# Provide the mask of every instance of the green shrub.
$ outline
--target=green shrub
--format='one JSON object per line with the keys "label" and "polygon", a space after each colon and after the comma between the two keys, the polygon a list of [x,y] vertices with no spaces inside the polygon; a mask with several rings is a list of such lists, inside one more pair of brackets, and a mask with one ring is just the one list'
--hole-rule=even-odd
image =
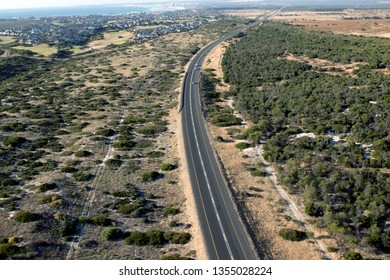
{"label": "green shrub", "polygon": [[107,216],[100,215],[96,215],[98,216],[93,216],[93,217],[89,219],[89,222],[94,225],[104,226],[108,226],[112,225],[112,220],[106,217]]}
{"label": "green shrub", "polygon": [[79,170],[71,166],[66,166],[62,168],[61,167],[61,172],[68,173],[74,173],[78,171]]}
{"label": "green shrub", "polygon": [[191,237],[191,234],[187,233],[170,232],[166,232],[165,234],[164,232],[164,238],[168,241],[174,244],[186,244],[190,241]]}
{"label": "green shrub", "polygon": [[164,152],[158,151],[151,151],[149,152],[145,155],[149,158],[159,158],[164,156],[165,154]]}
{"label": "green shrub", "polygon": [[221,136],[217,136],[215,139],[215,141],[219,142],[223,142],[224,140],[225,139]]}
{"label": "green shrub", "polygon": [[9,258],[13,256],[14,255],[18,254],[20,252],[20,248],[12,244],[4,243],[2,244],[0,244],[0,260],[4,260]]}
{"label": "green shrub", "polygon": [[148,171],[150,170],[142,172],[141,176],[141,180],[144,182],[150,182],[155,180],[159,178],[160,175],[161,174],[155,171]]}
{"label": "green shrub", "polygon": [[160,245],[164,245],[167,241],[164,237],[164,232],[159,230],[150,230],[145,233],[146,237],[147,240],[149,245],[157,246]]}
{"label": "green shrub", "polygon": [[136,116],[130,115],[126,117],[123,123],[126,124],[131,124],[129,125],[137,124],[141,124],[145,122],[145,118],[138,117]]}
{"label": "green shrub", "polygon": [[65,151],[61,153],[60,156],[71,156],[73,153],[73,151]]}
{"label": "green shrub", "polygon": [[146,236],[145,233],[138,231],[134,231],[130,232],[128,237],[125,238],[125,243],[129,245],[143,246],[148,244],[148,241]]}
{"label": "green shrub", "polygon": [[43,204],[47,204],[55,201],[61,198],[56,195],[45,195],[43,196],[42,196],[37,199],[38,203]]}
{"label": "green shrub", "polygon": [[79,171],[80,172],[73,173],[72,176],[73,177],[75,181],[82,182],[91,180],[93,177],[93,175],[88,173]]}
{"label": "green shrub", "polygon": [[305,239],[306,238],[306,234],[303,232],[298,230],[285,228],[279,231],[279,234],[283,239],[291,241],[301,241]]}
{"label": "green shrub", "polygon": [[327,247],[327,250],[332,253],[335,252],[339,251],[338,250],[337,248],[330,246],[331,247]]}
{"label": "green shrub", "polygon": [[235,146],[236,148],[241,149],[241,150],[246,149],[250,147],[250,144],[245,142],[239,142],[241,143],[237,143]]}
{"label": "green shrub", "polygon": [[41,185],[37,188],[37,192],[45,192],[47,191],[56,189],[58,187],[56,183],[54,182],[50,183],[45,183]]}
{"label": "green shrub", "polygon": [[75,151],[75,156],[78,157],[87,157],[92,155],[93,154],[89,151],[85,150],[81,150],[76,152]]}
{"label": "green shrub", "polygon": [[101,128],[97,130],[95,134],[98,135],[102,136],[109,137],[113,136],[115,134],[115,130],[111,129],[109,129]]}
{"label": "green shrub", "polygon": [[318,217],[323,215],[323,212],[321,208],[317,206],[312,202],[307,202],[309,203],[305,203],[305,207],[304,210],[307,215],[314,217]]}
{"label": "green shrub", "polygon": [[138,209],[142,207],[143,207],[143,203],[138,201],[137,201],[133,203],[129,203],[121,205],[120,205],[117,211],[119,213],[124,215],[128,215],[131,214]]}
{"label": "green shrub", "polygon": [[265,177],[267,176],[267,172],[257,169],[252,171],[251,170],[251,175],[257,177]]}
{"label": "green shrub", "polygon": [[169,163],[163,163],[160,167],[161,170],[164,171],[171,171],[177,168],[177,166]]}
{"label": "green shrub", "polygon": [[3,140],[3,145],[7,147],[19,147],[27,141],[25,138],[16,136],[11,136],[13,137],[8,137]]}
{"label": "green shrub", "polygon": [[160,133],[163,132],[164,132],[168,129],[165,126],[161,125],[146,125],[148,126],[143,126],[138,128],[136,131],[140,134],[146,135],[149,136],[155,136]]}
{"label": "green shrub", "polygon": [[361,254],[357,252],[349,251],[344,257],[345,260],[363,260],[363,258]]}
{"label": "green shrub", "polygon": [[18,123],[9,123],[9,124],[1,126],[0,129],[1,130],[5,132],[12,132],[10,131],[17,132],[21,132],[25,131],[27,126],[26,124]]}
{"label": "green shrub", "polygon": [[176,253],[174,254],[162,257],[161,260],[192,260],[192,259],[187,257],[183,257]]}
{"label": "green shrub", "polygon": [[113,145],[114,148],[121,151],[128,151],[132,149],[136,144],[137,143],[131,140],[122,139],[122,140],[115,142]]}
{"label": "green shrub", "polygon": [[211,122],[215,125],[221,127],[232,126],[241,124],[239,120],[234,115],[225,113],[221,113],[223,114],[219,114],[213,117],[212,118]]}
{"label": "green shrub", "polygon": [[180,209],[168,206],[168,207],[165,208],[163,212],[164,217],[165,216],[176,215],[179,213],[180,213]]}
{"label": "green shrub", "polygon": [[65,165],[72,166],[78,165],[82,162],[78,160],[67,160],[66,162],[65,160]]}
{"label": "green shrub", "polygon": [[144,149],[152,146],[153,144],[153,142],[149,140],[143,139],[139,140],[136,144],[136,147],[139,149]]}
{"label": "green shrub", "polygon": [[22,211],[18,212],[17,212],[13,215],[13,219],[18,222],[25,223],[37,221],[40,217],[39,215],[34,213]]}
{"label": "green shrub", "polygon": [[108,241],[117,240],[123,237],[123,233],[121,229],[120,228],[110,227],[106,227],[101,231],[100,236],[102,239]]}
{"label": "green shrub", "polygon": [[69,218],[70,217],[64,216],[60,218],[59,224],[55,226],[52,227],[53,231],[57,233],[60,237],[69,237],[77,233],[77,221]]}
{"label": "green shrub", "polygon": [[122,161],[120,159],[112,158],[107,160],[103,163],[107,166],[111,168],[118,168],[122,165]]}

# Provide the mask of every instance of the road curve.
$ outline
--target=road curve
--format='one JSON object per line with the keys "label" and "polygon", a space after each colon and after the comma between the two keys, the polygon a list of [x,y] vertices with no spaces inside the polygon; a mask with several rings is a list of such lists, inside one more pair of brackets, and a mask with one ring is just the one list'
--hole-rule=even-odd
{"label": "road curve", "polygon": [[212,43],[201,50],[196,54],[190,63],[183,82],[181,106],[182,126],[185,150],[190,179],[194,195],[201,227],[204,237],[209,258],[213,260],[253,260],[257,258],[253,251],[244,228],[236,211],[218,164],[210,144],[206,130],[200,102],[199,84],[200,74],[200,67],[205,57],[209,51],[219,44],[235,36],[239,33],[257,23],[252,23]]}

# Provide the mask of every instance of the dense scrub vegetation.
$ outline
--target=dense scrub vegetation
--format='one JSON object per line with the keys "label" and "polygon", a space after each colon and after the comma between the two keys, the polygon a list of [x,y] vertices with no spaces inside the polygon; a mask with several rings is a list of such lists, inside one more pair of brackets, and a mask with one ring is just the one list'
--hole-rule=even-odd
{"label": "dense scrub vegetation", "polygon": [[[264,159],[278,164],[279,179],[287,188],[290,193],[299,194],[305,199],[305,213],[314,218],[317,225],[340,237],[345,246],[359,246],[367,252],[390,252],[390,231],[388,225],[390,218],[390,177],[388,173],[390,166],[390,76],[385,74],[390,68],[390,40],[386,39],[338,35],[306,31],[289,25],[277,23],[267,23],[251,31],[238,42],[228,48],[223,60],[224,79],[233,85],[230,94],[235,97],[237,108],[254,123],[242,136],[258,144],[261,139],[266,141],[264,148]],[[327,67],[315,62],[317,58],[330,61]],[[350,64],[350,72],[340,64]],[[290,59],[291,55],[299,59]]]}
{"label": "dense scrub vegetation", "polygon": [[[126,235],[125,230],[131,228],[146,233],[156,228],[168,230],[174,216],[176,222],[175,229],[185,231],[189,228],[180,212],[184,197],[178,183],[178,160],[173,143],[174,139],[168,116],[171,110],[176,108],[177,93],[184,67],[199,48],[205,44],[238,27],[237,22],[215,22],[190,33],[173,34],[136,45],[116,45],[71,57],[64,53],[68,57],[34,58],[12,51],[12,57],[0,57],[0,236],[16,236],[22,238],[24,250],[18,250],[19,245],[1,244],[0,258],[17,258],[62,259],[67,257],[84,259],[97,258],[160,258],[157,248],[139,251],[136,256],[131,246],[123,246]],[[162,240],[164,245],[185,243],[190,239],[186,233],[167,235]],[[78,243],[81,249],[71,253],[72,242]],[[174,246],[185,254],[186,247]],[[106,242],[102,240],[118,240],[118,242]],[[152,233],[149,244],[154,243]],[[195,258],[195,253],[191,251],[190,256]]]}

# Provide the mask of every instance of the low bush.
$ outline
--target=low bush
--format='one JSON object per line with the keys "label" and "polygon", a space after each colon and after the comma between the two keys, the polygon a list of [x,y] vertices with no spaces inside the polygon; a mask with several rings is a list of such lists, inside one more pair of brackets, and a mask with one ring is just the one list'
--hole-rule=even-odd
{"label": "low bush", "polygon": [[101,128],[102,129],[98,129],[95,134],[98,135],[102,136],[109,137],[113,136],[115,134],[115,130],[111,129]]}
{"label": "low bush", "polygon": [[54,182],[50,182],[52,183],[46,183],[42,184],[39,186],[38,187],[36,191],[39,192],[45,192],[47,191],[56,189],[58,187],[56,183]]}
{"label": "low bush", "polygon": [[230,114],[222,113],[224,114],[219,114],[213,117],[212,118],[211,122],[215,125],[221,127],[232,126],[241,124],[239,120],[234,115]]}
{"label": "low bush", "polygon": [[73,151],[64,151],[59,155],[62,156],[71,156],[73,153]]}
{"label": "low bush", "polygon": [[141,176],[141,180],[144,182],[150,182],[155,180],[159,178],[160,175],[161,174],[155,171],[148,171],[150,170],[142,172]]}
{"label": "low bush", "polygon": [[18,222],[24,223],[33,222],[39,220],[40,216],[38,214],[29,212],[21,211],[20,212],[16,212],[13,216],[13,219]]}
{"label": "low bush", "polygon": [[363,260],[363,258],[361,254],[357,252],[349,251],[344,257],[345,260]]}
{"label": "low bush", "polygon": [[257,177],[265,177],[267,176],[267,172],[257,169],[252,171],[251,170],[251,175]]}
{"label": "low bush", "polygon": [[175,165],[168,163],[163,163],[160,167],[161,170],[164,171],[171,171],[177,168],[177,165]]}
{"label": "low bush", "polygon": [[121,229],[120,228],[110,227],[106,227],[101,231],[100,236],[102,239],[108,241],[117,240],[123,237],[123,233]]}
{"label": "low bush", "polygon": [[108,226],[112,225],[112,220],[103,215],[96,215],[98,216],[93,216],[93,217],[89,219],[89,222],[94,225],[104,226]]}
{"label": "low bush", "polygon": [[61,167],[61,172],[68,173],[74,173],[78,171],[78,169],[71,166],[66,166],[62,168]]}
{"label": "low bush", "polygon": [[107,160],[103,163],[107,166],[111,168],[118,168],[122,165],[122,161],[120,159],[112,158]]}
{"label": "low bush", "polygon": [[93,175],[88,173],[79,171],[80,172],[76,172],[72,174],[72,178],[73,177],[75,181],[82,182],[91,180],[93,177]]}
{"label": "low bush", "polygon": [[174,254],[162,257],[161,260],[192,260],[192,259],[187,257],[183,257],[176,253]]}
{"label": "low bush", "polygon": [[87,157],[92,155],[93,154],[89,151],[85,150],[81,150],[76,152],[75,151],[75,156],[78,157]]}
{"label": "low bush", "polygon": [[153,142],[149,140],[143,139],[139,140],[136,144],[136,147],[139,149],[144,149],[152,146],[153,144]]}
{"label": "low bush", "polygon": [[306,237],[306,233],[298,230],[285,228],[279,231],[279,237],[280,235],[283,239],[291,241],[301,241],[305,239]]}
{"label": "low bush", "polygon": [[149,136],[155,136],[160,133],[163,132],[164,132],[168,129],[163,125],[146,125],[148,126],[143,126],[138,128],[136,131],[140,134],[146,135]]}
{"label": "low bush", "polygon": [[3,140],[3,145],[7,147],[19,147],[27,141],[25,138],[16,136],[11,136],[13,137],[8,137]]}
{"label": "low bush", "polygon": [[164,238],[168,241],[174,244],[186,244],[190,241],[191,237],[191,234],[183,232],[182,233],[174,232],[167,232],[164,234]]}
{"label": "low bush", "polygon": [[146,238],[148,242],[148,245],[158,246],[159,245],[163,245],[168,242],[167,241],[164,237],[164,232],[159,230],[150,230],[145,233]]}
{"label": "low bush", "polygon": [[151,151],[149,152],[145,155],[149,158],[159,158],[164,156],[165,154],[164,152],[158,151]]}
{"label": "low bush", "polygon": [[235,146],[236,148],[241,149],[241,150],[246,149],[250,147],[250,144],[245,142],[239,142],[241,143],[237,143]]}
{"label": "low bush", "polygon": [[128,237],[125,238],[125,243],[129,245],[143,246],[148,244],[148,241],[146,236],[145,233],[138,231],[132,231],[134,232],[130,232]]}
{"label": "low bush", "polygon": [[180,213],[180,209],[168,206],[169,207],[164,208],[163,213],[164,216],[169,216],[178,215],[176,214]]}
{"label": "low bush", "polygon": [[119,141],[116,141],[113,145],[114,148],[121,151],[128,151],[132,149],[136,144],[137,143],[129,139],[123,139]]}
{"label": "low bush", "polygon": [[2,244],[0,244],[0,260],[4,260],[9,258],[13,256],[14,255],[18,254],[20,252],[20,248],[12,244],[4,243]]}

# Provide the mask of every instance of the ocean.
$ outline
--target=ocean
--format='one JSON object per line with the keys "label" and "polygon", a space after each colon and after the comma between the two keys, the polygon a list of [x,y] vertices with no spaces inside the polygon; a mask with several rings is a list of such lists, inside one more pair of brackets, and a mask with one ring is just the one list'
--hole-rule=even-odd
{"label": "ocean", "polygon": [[113,5],[100,5],[98,6],[89,6],[67,7],[36,8],[23,9],[3,10],[0,9],[0,19],[24,18],[37,17],[61,16],[86,15],[98,15],[117,14],[121,14],[139,12],[164,11],[175,10],[179,7],[168,5],[149,5],[135,6]]}

